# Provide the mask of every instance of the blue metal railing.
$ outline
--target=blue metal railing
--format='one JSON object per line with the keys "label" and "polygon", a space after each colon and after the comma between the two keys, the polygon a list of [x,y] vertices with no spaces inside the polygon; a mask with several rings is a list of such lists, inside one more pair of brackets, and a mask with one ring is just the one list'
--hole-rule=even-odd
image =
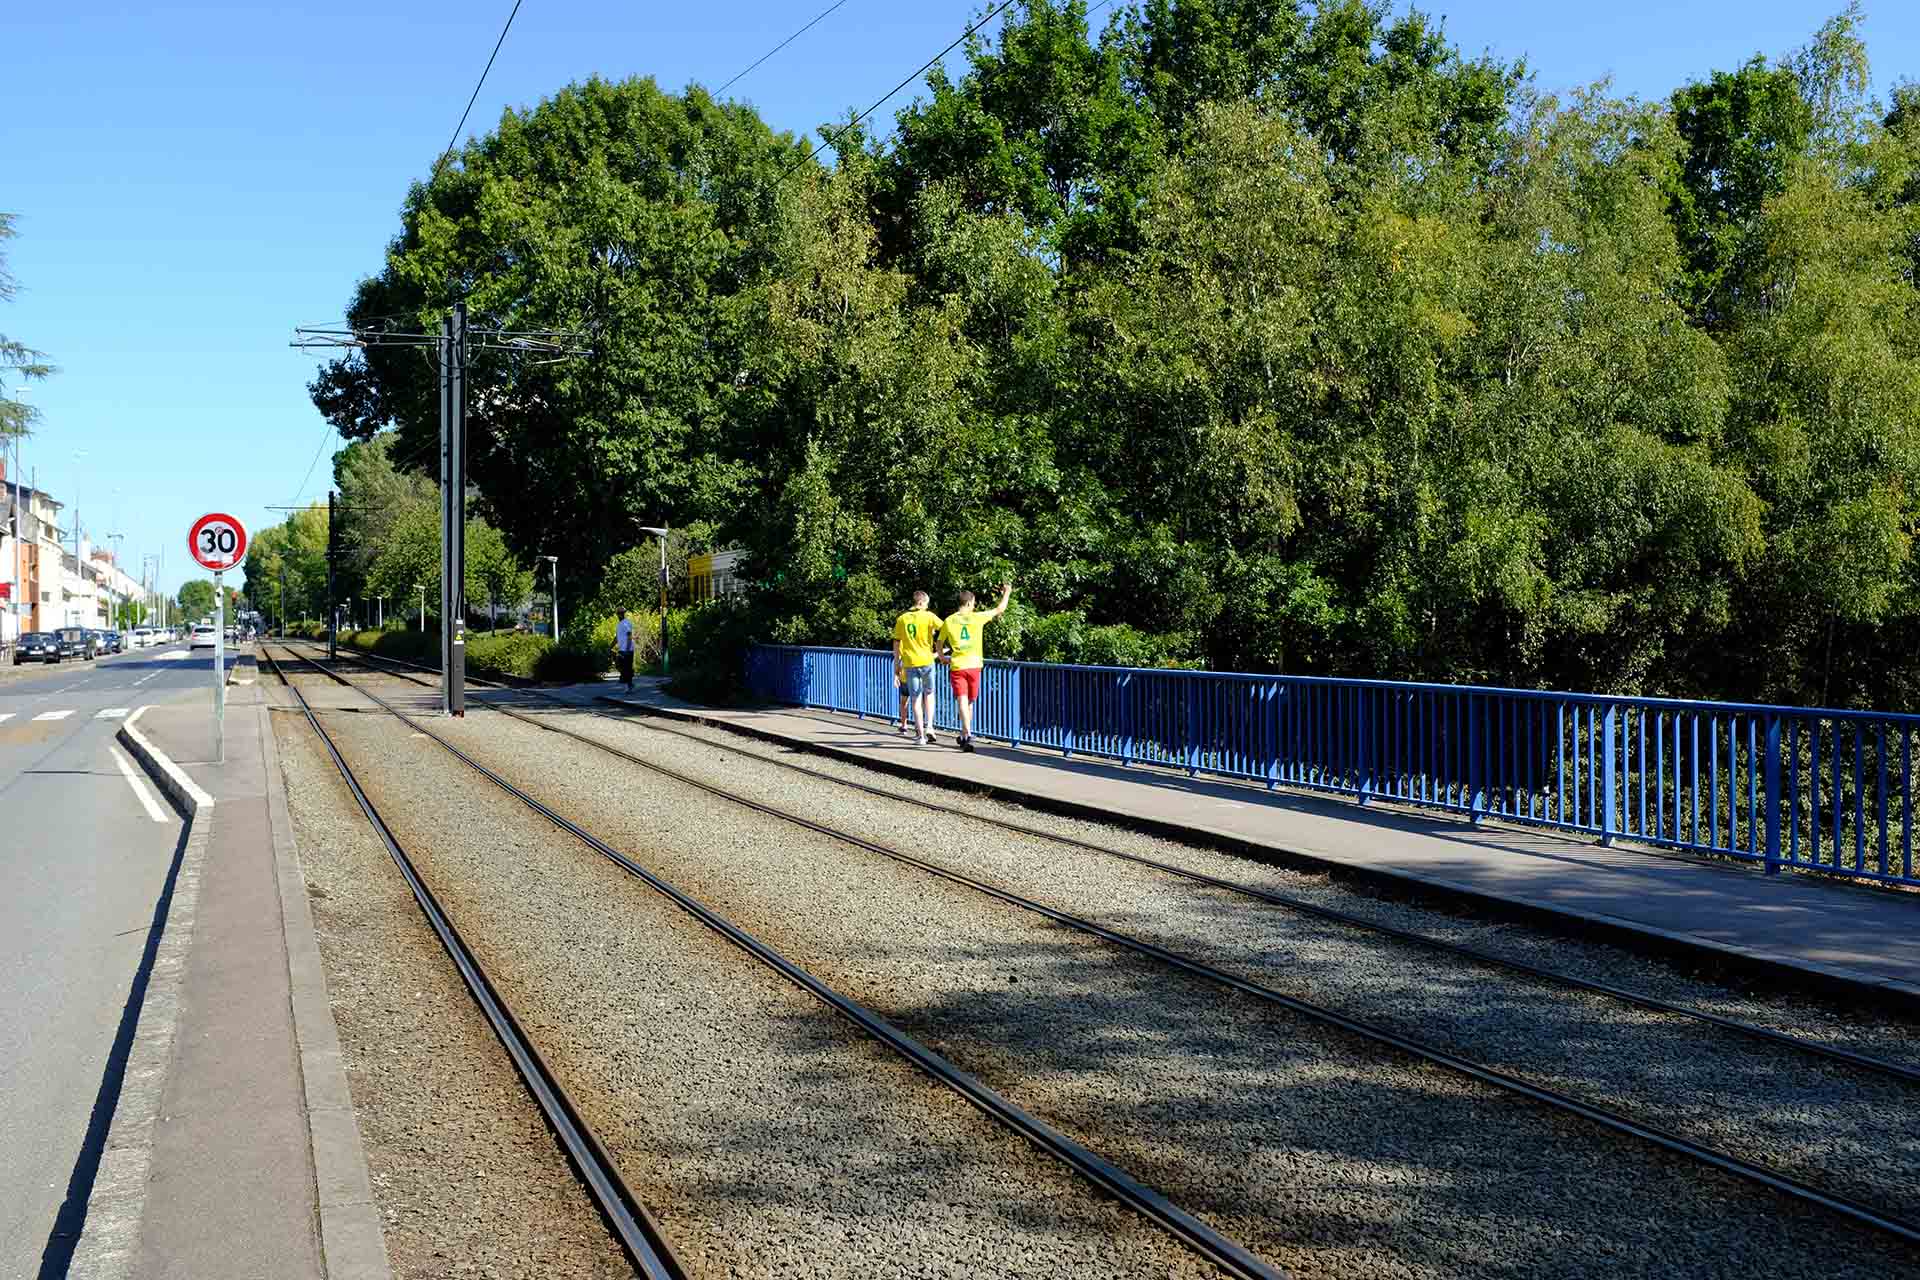
{"label": "blue metal railing", "polygon": [[[1919,886],[1912,799],[1920,758],[1920,716],[1435,684],[989,661],[974,730],[984,738],[1115,760],[1336,793],[1507,820],[1749,860],[1771,871],[1794,868]],[[763,700],[891,719],[899,708],[889,652],[760,645],[748,656],[748,686]],[[958,726],[951,691],[940,680],[935,722],[950,731]]]}

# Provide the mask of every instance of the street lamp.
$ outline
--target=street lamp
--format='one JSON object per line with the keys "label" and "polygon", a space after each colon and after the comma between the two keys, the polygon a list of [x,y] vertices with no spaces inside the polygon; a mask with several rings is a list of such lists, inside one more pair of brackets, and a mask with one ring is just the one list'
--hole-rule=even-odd
{"label": "street lamp", "polygon": [[383,594],[376,597],[378,617],[376,625],[376,629],[384,630],[384,600],[388,597]]}
{"label": "street lamp", "polygon": [[668,576],[666,554],[666,542],[670,529],[663,527],[642,527],[641,531],[656,535],[659,541],[660,557],[659,578],[660,584],[661,652],[661,672],[663,676],[668,674],[669,641],[668,632]]}
{"label": "street lamp", "polygon": [[552,607],[551,630],[554,641],[558,643],[561,632],[557,584],[557,555],[541,555],[535,557],[537,561],[546,561],[551,564],[552,580]]}
{"label": "street lamp", "polygon": [[416,587],[419,594],[419,611],[420,629],[423,634],[426,629],[424,583],[417,583]]}

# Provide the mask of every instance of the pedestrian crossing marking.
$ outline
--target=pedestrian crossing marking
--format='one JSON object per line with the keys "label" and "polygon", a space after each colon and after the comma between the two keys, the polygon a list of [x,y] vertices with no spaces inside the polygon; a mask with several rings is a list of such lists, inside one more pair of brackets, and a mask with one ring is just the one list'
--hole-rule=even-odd
{"label": "pedestrian crossing marking", "polygon": [[95,719],[116,719],[124,717],[130,712],[129,707],[103,709],[96,714]]}
{"label": "pedestrian crossing marking", "polygon": [[0,723],[3,723],[13,717],[15,713],[0,713]]}
{"label": "pedestrian crossing marking", "polygon": [[63,719],[73,714],[72,709],[44,712],[35,716],[34,721],[54,721]]}

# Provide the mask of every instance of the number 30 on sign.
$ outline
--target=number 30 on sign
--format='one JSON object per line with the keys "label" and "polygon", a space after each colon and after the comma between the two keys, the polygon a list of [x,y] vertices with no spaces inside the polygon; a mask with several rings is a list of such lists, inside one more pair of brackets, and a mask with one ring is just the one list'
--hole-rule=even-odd
{"label": "number 30 on sign", "polygon": [[205,515],[193,524],[189,537],[190,550],[195,560],[204,568],[217,571],[233,568],[244,559],[247,546],[247,534],[242,524],[230,515],[213,513]]}

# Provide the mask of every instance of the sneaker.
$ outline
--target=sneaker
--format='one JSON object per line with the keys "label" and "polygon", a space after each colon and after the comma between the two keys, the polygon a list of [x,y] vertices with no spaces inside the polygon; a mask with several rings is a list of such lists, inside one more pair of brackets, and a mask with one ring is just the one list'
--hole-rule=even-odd
{"label": "sneaker", "polygon": [[898,730],[900,736],[910,738],[915,736],[914,730],[909,725],[901,724]]}
{"label": "sneaker", "polygon": [[929,743],[938,743],[940,738],[931,730],[927,732],[923,741]]}
{"label": "sneaker", "polygon": [[930,735],[918,735],[915,745],[922,746],[927,745],[932,739]]}
{"label": "sneaker", "polygon": [[973,753],[975,749],[972,737],[968,736],[958,740],[957,745],[960,750],[969,753]]}

